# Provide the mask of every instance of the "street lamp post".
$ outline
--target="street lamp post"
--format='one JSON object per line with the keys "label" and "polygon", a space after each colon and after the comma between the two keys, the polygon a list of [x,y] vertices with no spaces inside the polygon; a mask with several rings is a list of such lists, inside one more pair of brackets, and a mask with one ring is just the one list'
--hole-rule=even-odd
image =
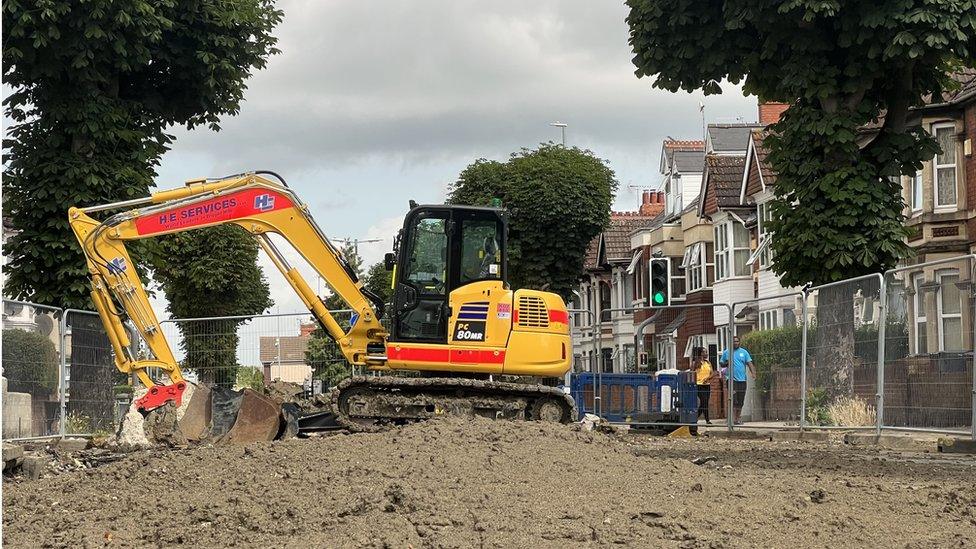
{"label": "street lamp post", "polygon": [[566,142],[566,128],[568,124],[556,121],[558,122],[553,122],[548,125],[560,128],[561,132],[562,144],[565,148]]}

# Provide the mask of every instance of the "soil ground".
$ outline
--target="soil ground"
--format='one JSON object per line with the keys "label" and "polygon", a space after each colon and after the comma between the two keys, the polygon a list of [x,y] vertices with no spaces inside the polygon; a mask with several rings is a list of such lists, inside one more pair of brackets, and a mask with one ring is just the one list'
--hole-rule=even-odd
{"label": "soil ground", "polygon": [[825,443],[623,437],[580,431],[560,425],[444,419],[382,433],[345,435],[238,446],[142,451],[101,467],[29,481],[3,482],[3,542],[6,547],[194,546],[297,547],[604,547],[616,545],[652,547],[976,547],[976,460],[971,456],[900,453]]}

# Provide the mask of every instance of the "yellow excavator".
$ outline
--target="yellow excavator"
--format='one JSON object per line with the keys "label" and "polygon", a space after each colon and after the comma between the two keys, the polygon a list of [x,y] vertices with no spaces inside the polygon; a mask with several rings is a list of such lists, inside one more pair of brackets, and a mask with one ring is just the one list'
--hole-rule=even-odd
{"label": "yellow excavator", "polygon": [[[558,377],[569,371],[571,355],[568,314],[564,301],[554,293],[525,289],[511,290],[507,281],[507,213],[504,209],[451,205],[412,205],[385,263],[395,281],[389,332],[381,323],[385,304],[367,289],[310,215],[309,209],[276,173],[257,171],[222,178],[191,180],[183,187],[157,192],[148,197],[69,210],[69,222],[84,252],[91,279],[93,300],[113,348],[117,369],[135,375],[149,390],[136,404],[145,413],[172,401],[179,407],[187,384],[125,247],[129,241],[230,223],[251,234],[351,364],[379,372],[415,372],[416,376],[378,375],[349,377],[332,390],[332,407],[339,424],[351,430],[369,431],[446,414],[569,422],[575,414],[574,400],[557,388],[538,384],[496,381],[494,375]],[[289,243],[353,312],[346,330],[270,237],[274,233]],[[143,337],[151,357],[133,357],[125,321],[130,321]],[[122,209],[99,221],[88,214]],[[160,384],[149,372],[162,372],[168,379]]]}

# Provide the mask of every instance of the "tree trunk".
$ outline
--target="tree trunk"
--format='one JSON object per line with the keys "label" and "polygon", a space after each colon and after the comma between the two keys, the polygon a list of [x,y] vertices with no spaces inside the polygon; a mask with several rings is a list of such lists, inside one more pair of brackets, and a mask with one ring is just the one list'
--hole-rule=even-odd
{"label": "tree trunk", "polygon": [[855,344],[853,299],[856,288],[850,284],[841,284],[823,288],[818,291],[817,312],[817,330],[814,342],[815,348],[813,355],[814,361],[808,372],[808,390],[824,390],[827,403],[832,402],[839,397],[853,394],[853,370],[856,360],[854,353]]}
{"label": "tree trunk", "polygon": [[113,430],[115,421],[114,412],[114,387],[117,371],[113,361],[113,351],[100,319],[96,314],[72,313],[68,320],[71,328],[69,374],[70,378],[67,408],[69,416],[74,416],[74,420],[71,424],[77,431]]}

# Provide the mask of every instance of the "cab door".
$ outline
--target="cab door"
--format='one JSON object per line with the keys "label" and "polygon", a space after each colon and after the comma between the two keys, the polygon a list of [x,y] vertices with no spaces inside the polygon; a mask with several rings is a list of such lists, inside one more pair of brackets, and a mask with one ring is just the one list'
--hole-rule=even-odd
{"label": "cab door", "polygon": [[394,300],[393,340],[429,343],[447,343],[447,332],[449,281],[452,274],[450,256],[453,228],[450,208],[419,208],[411,211],[406,218],[402,238],[400,256],[397,266]]}

